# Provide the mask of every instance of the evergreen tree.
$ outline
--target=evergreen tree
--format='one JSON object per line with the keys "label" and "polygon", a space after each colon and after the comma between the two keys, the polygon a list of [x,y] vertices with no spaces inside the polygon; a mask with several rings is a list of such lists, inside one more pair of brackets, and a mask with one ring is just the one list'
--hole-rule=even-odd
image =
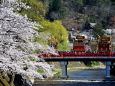
{"label": "evergreen tree", "polygon": [[93,32],[95,37],[96,38],[104,36],[104,28],[102,24],[101,23],[97,23],[94,29],[93,28]]}
{"label": "evergreen tree", "polygon": [[51,12],[52,11],[59,11],[62,7],[62,2],[64,1],[60,0],[50,0],[49,6],[51,7],[49,8]]}
{"label": "evergreen tree", "polygon": [[75,0],[75,3],[77,11],[80,11],[83,5],[84,5],[83,0]]}

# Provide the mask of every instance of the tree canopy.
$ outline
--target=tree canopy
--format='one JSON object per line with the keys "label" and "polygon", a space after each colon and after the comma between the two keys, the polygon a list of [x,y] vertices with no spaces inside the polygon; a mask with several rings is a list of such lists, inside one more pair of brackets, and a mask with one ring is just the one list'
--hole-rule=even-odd
{"label": "tree canopy", "polygon": [[[45,75],[49,77],[51,74],[50,67],[47,63],[43,62],[40,62],[40,60],[38,56],[34,53],[32,52],[37,49],[38,49],[43,52],[45,52],[43,51],[49,52],[51,48],[44,46],[41,44],[32,40],[34,39],[38,36],[38,32],[34,29],[42,27],[41,26],[41,25],[35,22],[30,21],[27,17],[28,16],[23,16],[18,14],[14,12],[14,8],[17,9],[19,9],[20,8],[18,2],[15,1],[17,0],[5,0],[5,1],[2,8],[0,8],[0,44],[0,77],[1,77],[5,76],[3,75],[9,73],[10,75],[15,76],[15,74],[19,74],[26,78],[27,80],[27,77],[34,77],[43,78],[43,75],[37,72],[38,69],[41,69],[45,71]],[[29,7],[22,3],[20,3],[21,8],[26,9],[27,7]],[[12,86],[14,85],[9,85]],[[16,3],[18,4],[15,4]]]}
{"label": "tree canopy", "polygon": [[[42,26],[42,28],[38,29],[38,32],[43,32],[47,34],[45,35],[49,35],[49,33],[51,38],[52,36],[56,38],[55,39],[59,42],[57,43],[67,44],[68,36],[67,30],[66,29],[62,24],[61,20],[59,20],[51,22],[46,19],[45,20],[45,15],[47,11],[47,7],[48,6],[44,5],[44,3],[39,0],[28,0],[30,1],[26,0],[22,0],[22,2],[24,2],[28,4],[30,7],[31,5],[31,9],[26,9],[28,10],[23,9],[20,11],[19,12],[23,15],[27,14],[27,15],[30,19],[35,20],[35,21],[40,23]],[[53,3],[52,6],[54,5],[54,2],[57,6],[58,8],[60,4],[58,4],[59,3],[61,3],[61,0],[57,0],[57,1],[58,3],[56,3],[55,0],[51,3]],[[38,38],[43,41],[44,38],[42,36],[42,39]],[[48,38],[47,41],[45,39],[45,42],[49,43],[48,42]],[[53,6],[52,9],[55,9]],[[56,9],[58,10],[57,7]]]}

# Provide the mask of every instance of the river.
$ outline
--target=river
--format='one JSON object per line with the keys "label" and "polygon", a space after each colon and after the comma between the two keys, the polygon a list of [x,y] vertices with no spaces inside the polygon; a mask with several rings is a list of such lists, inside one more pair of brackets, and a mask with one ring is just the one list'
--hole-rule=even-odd
{"label": "river", "polygon": [[[105,81],[107,82],[103,81],[105,78],[105,70],[103,69],[89,69],[91,70],[88,69],[86,70],[81,70],[76,72],[74,71],[75,72],[70,72],[68,73],[69,77],[68,80],[76,80],[76,82],[69,84],[63,84],[65,83],[61,84],[46,84],[48,85],[44,84],[34,85],[32,86],[115,86],[115,82]],[[80,82],[80,80],[84,81],[86,82]],[[85,81],[85,80],[89,80],[90,82]]]}
{"label": "river", "polygon": [[96,82],[98,83],[80,83],[68,84],[62,84],[52,85],[54,84],[46,85],[33,85],[36,86],[115,86],[115,83],[105,82],[107,83],[103,82],[98,82],[100,83]]}
{"label": "river", "polygon": [[73,72],[69,72],[68,74],[70,79],[84,80],[101,80],[105,79],[105,73],[106,75],[105,71],[106,73],[105,69],[101,69],[97,68],[99,69],[92,69],[80,70],[76,72],[75,71]]}

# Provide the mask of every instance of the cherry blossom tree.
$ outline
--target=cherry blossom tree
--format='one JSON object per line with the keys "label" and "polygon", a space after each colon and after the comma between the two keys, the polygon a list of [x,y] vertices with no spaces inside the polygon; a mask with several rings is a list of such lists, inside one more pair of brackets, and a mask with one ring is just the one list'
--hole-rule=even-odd
{"label": "cherry blossom tree", "polygon": [[28,8],[28,9],[32,7],[27,6],[23,3],[17,4],[20,3],[15,0],[4,0],[0,7],[0,74],[1,76],[7,73],[15,76],[15,74],[19,74],[23,76],[23,78],[32,77],[43,78],[43,76],[36,71],[39,69],[41,69],[45,71],[45,75],[48,77],[52,76],[50,65],[49,65],[45,62],[39,58],[38,58],[37,54],[33,53],[34,51],[34,50],[38,49],[43,52],[54,52],[51,48],[47,46],[47,47],[41,44],[35,42],[34,39],[36,39],[39,35],[37,31],[35,30],[41,27],[40,25],[33,22],[25,16],[22,16],[13,11],[16,10],[20,10],[20,6],[26,9]]}

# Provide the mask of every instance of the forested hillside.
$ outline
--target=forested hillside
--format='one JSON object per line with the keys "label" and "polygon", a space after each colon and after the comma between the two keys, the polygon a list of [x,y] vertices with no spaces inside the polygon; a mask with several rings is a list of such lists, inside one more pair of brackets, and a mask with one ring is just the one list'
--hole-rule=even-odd
{"label": "forested hillside", "polygon": [[[78,25],[78,26],[75,27],[74,24],[70,27],[73,28],[74,26],[76,29],[79,28],[83,28],[81,27],[77,24],[79,24],[79,23],[83,25],[80,26],[84,26],[83,23],[84,25],[84,21],[95,22],[96,22],[96,21],[101,23],[106,26],[107,20],[108,18],[115,15],[115,12],[113,11],[114,9],[114,1],[112,0],[49,0],[49,9],[47,13],[46,18],[47,18],[52,21],[58,19],[59,19],[63,20],[64,23],[65,23],[68,21],[64,21],[64,20],[68,19],[69,20],[70,18],[70,21],[73,20],[77,23],[75,24]],[[71,22],[68,22],[70,25],[71,25]],[[76,22],[78,21],[78,23]]]}
{"label": "forested hillside", "polygon": [[[43,37],[43,35],[42,33],[45,33],[45,35],[48,35],[48,38],[43,38],[46,39],[44,41],[42,38],[38,38],[37,42],[38,41],[40,41],[47,44],[51,44],[53,43],[54,45],[58,44],[57,48],[58,47],[60,49],[67,49],[68,35],[68,34],[67,30],[71,30],[73,27],[77,33],[77,31],[89,30],[90,28],[89,24],[92,23],[96,23],[95,30],[94,29],[95,34],[93,35],[98,36],[96,35],[103,36],[104,34],[104,29],[113,28],[113,23],[111,23],[111,18],[113,21],[115,13],[114,11],[115,9],[115,1],[113,0],[20,0],[23,2],[27,3],[27,5],[31,6],[31,9],[27,10],[23,9],[19,12],[23,15],[27,14],[28,17],[34,21],[35,21],[39,22],[42,26],[44,28],[42,28],[37,31],[41,32],[41,35]],[[46,40],[47,39],[47,42]]]}

